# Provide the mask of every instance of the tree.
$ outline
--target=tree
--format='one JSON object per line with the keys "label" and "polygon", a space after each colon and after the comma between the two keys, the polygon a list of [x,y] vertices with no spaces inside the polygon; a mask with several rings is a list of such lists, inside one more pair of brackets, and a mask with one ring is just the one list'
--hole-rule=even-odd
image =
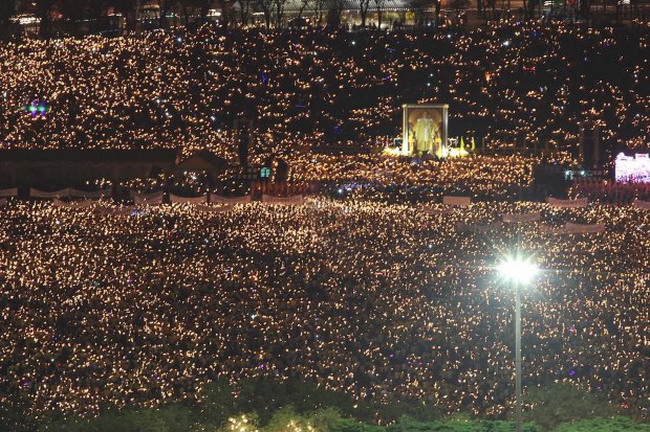
{"label": "tree", "polygon": [[[408,0],[407,2],[409,9],[413,11],[416,15],[416,23],[422,22],[422,11],[428,7],[431,3],[431,0]],[[441,0],[433,0],[435,7],[436,12],[435,16],[436,24],[439,19],[440,8],[441,4]]]}
{"label": "tree", "polygon": [[383,15],[383,8],[385,7],[386,3],[387,0],[374,0],[374,2],[376,10],[378,23],[377,26],[378,29],[381,30],[382,19]]}
{"label": "tree", "polygon": [[0,38],[6,37],[11,34],[11,24],[10,19],[15,11],[15,7],[14,0],[0,0]]}
{"label": "tree", "polygon": [[52,11],[54,4],[54,0],[36,0],[35,4],[36,6],[38,16],[40,19],[40,34],[41,38],[45,39],[49,39],[51,35],[52,15]]}
{"label": "tree", "polygon": [[273,12],[273,4],[274,0],[260,0],[259,5],[262,10],[264,16],[265,24],[266,28],[269,29],[271,25],[272,16]]}
{"label": "tree", "polygon": [[276,20],[276,27],[281,27],[282,25],[283,18],[284,14],[284,8],[288,0],[273,0],[273,7],[275,8]]}
{"label": "tree", "polygon": [[225,27],[229,26],[230,21],[235,21],[234,2],[236,1],[223,0],[219,0],[218,3],[220,8],[222,12],[221,18],[221,22]]}
{"label": "tree", "polygon": [[119,12],[126,17],[127,29],[130,30],[135,30],[137,25],[137,16],[140,6],[140,0],[110,0],[109,4],[113,6],[115,10]]}
{"label": "tree", "polygon": [[187,28],[190,23],[190,18],[192,11],[196,5],[194,1],[190,0],[178,0],[177,5],[181,12],[183,17],[184,24]]}
{"label": "tree", "polygon": [[240,6],[240,22],[242,26],[244,26],[249,23],[248,22],[252,3],[253,0],[239,0]]}
{"label": "tree", "polygon": [[636,422],[628,417],[614,417],[612,418],[601,418],[582,420],[563,424],[556,429],[555,432],[643,432],[648,430],[648,425]]}
{"label": "tree", "polygon": [[201,403],[203,408],[203,420],[213,424],[223,424],[228,418],[238,414],[238,410],[237,401],[233,394],[233,388],[223,379],[218,379],[211,383],[205,385],[203,393],[203,399]]}
{"label": "tree", "polygon": [[325,6],[327,2],[327,0],[313,0],[314,12],[317,17],[318,26],[322,24],[324,9],[325,11]]}
{"label": "tree", "polygon": [[184,24],[187,26],[190,24],[190,17],[198,12],[204,22],[207,17],[209,10],[212,0],[169,0],[172,2],[172,6],[179,10],[183,17]]}
{"label": "tree", "polygon": [[209,11],[212,1],[210,0],[199,0],[201,12],[201,16],[203,20],[207,20],[207,15]]}
{"label": "tree", "polygon": [[[30,403],[24,396],[17,393],[12,392],[11,397],[7,398],[0,406],[0,430],[4,431],[21,432],[30,432],[38,429],[38,421],[29,414]],[[3,388],[4,392],[9,389]]]}
{"label": "tree", "polygon": [[365,28],[367,15],[370,3],[370,0],[359,0],[359,10],[361,21],[361,26]]}
{"label": "tree", "polygon": [[559,424],[581,419],[586,419],[610,415],[615,413],[615,408],[595,395],[567,384],[555,383],[547,387],[531,389],[526,399],[533,404],[533,409],[526,413],[526,418],[537,423],[546,431],[554,430]]}
{"label": "tree", "polygon": [[468,6],[469,2],[468,0],[452,0],[451,3],[451,8],[455,10],[457,14],[461,11],[460,10],[464,9]]}
{"label": "tree", "polygon": [[58,9],[66,19],[65,21],[68,32],[74,35],[81,35],[81,26],[84,21],[91,17],[98,18],[104,8],[102,2],[90,4],[90,0],[59,0],[56,5]]}
{"label": "tree", "polygon": [[170,8],[170,1],[168,0],[157,0],[159,8],[159,27],[162,28],[166,27],[168,23],[167,22],[167,14]]}
{"label": "tree", "polygon": [[327,22],[328,26],[336,28],[340,26],[341,20],[341,16],[343,11],[344,5],[344,0],[329,0],[328,3],[329,4]]}
{"label": "tree", "polygon": [[523,4],[525,16],[528,17],[532,17],[534,16],[534,12],[535,2],[534,0],[523,0]]}
{"label": "tree", "polygon": [[306,7],[310,0],[301,0],[301,1],[298,13],[298,19],[302,18],[302,15]]}

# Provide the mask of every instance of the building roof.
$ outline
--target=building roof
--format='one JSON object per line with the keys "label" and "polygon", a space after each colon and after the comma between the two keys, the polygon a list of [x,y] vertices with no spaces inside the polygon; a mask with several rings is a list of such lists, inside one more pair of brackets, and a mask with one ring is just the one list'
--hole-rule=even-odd
{"label": "building roof", "polygon": [[228,166],[228,162],[224,159],[206,150],[202,150],[196,153],[195,153],[179,163],[177,167],[182,170],[189,171],[220,171],[225,170]]}

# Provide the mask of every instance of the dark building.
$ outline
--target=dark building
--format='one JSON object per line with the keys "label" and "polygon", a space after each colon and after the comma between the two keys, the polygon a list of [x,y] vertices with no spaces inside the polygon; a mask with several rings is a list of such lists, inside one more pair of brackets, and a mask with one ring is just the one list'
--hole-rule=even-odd
{"label": "dark building", "polygon": [[88,180],[105,179],[118,183],[129,179],[147,177],[163,172],[171,172],[175,165],[177,150],[164,149],[146,150],[80,150],[56,149],[41,150],[12,149],[8,150],[0,150],[0,188],[17,187],[23,188],[32,187],[50,190],[84,184]]}

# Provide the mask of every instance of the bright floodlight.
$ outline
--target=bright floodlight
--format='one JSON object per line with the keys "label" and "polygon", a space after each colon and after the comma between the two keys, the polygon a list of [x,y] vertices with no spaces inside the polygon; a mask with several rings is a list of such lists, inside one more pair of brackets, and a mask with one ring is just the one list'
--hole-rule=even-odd
{"label": "bright floodlight", "polygon": [[531,281],[538,271],[538,267],[533,263],[527,260],[515,259],[511,258],[499,264],[498,271],[503,278],[519,284],[525,284]]}

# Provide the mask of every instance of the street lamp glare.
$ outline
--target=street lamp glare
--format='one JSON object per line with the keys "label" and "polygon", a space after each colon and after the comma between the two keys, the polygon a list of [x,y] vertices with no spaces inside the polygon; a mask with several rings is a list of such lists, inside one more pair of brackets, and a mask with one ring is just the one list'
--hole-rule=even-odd
{"label": "street lamp glare", "polygon": [[502,278],[511,282],[515,292],[515,385],[516,407],[515,432],[522,432],[522,367],[521,344],[521,292],[520,285],[526,284],[532,281],[538,271],[537,265],[530,259],[523,259],[519,255],[505,259],[499,264],[497,270]]}
{"label": "street lamp glare", "polygon": [[538,266],[528,260],[516,259],[511,258],[499,264],[498,269],[500,275],[505,279],[518,284],[525,284],[530,282],[538,272]]}

